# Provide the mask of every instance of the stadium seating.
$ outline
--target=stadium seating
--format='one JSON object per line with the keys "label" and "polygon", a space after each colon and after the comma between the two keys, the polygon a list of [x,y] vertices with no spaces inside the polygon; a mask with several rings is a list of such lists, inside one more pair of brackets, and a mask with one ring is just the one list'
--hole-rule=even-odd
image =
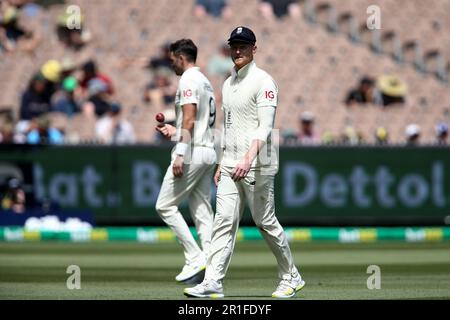
{"label": "stadium seating", "polygon": [[[407,123],[416,122],[423,128],[423,142],[433,142],[435,123],[440,120],[450,122],[450,94],[447,80],[450,63],[450,17],[450,2],[443,0],[432,0],[433,5],[421,0],[398,1],[394,0],[345,0],[301,1],[303,15],[300,19],[287,18],[276,21],[264,21],[258,14],[258,0],[229,0],[234,16],[228,21],[207,17],[199,22],[192,14],[193,0],[95,0],[73,0],[66,3],[79,5],[85,17],[87,28],[92,32],[93,38],[89,45],[76,53],[58,43],[54,25],[57,17],[64,10],[64,6],[52,6],[40,17],[44,40],[33,56],[19,52],[7,55],[0,53],[0,74],[7,75],[0,80],[0,106],[13,105],[18,109],[21,94],[26,87],[33,72],[48,59],[72,58],[76,63],[81,63],[94,56],[101,70],[111,77],[117,92],[115,98],[123,103],[125,116],[134,124],[139,142],[152,142],[154,137],[153,116],[164,109],[163,105],[147,104],[142,101],[143,88],[150,79],[150,73],[137,66],[120,67],[120,58],[149,57],[157,53],[162,43],[184,37],[192,38],[199,46],[199,64],[204,67],[208,59],[236,25],[247,25],[254,29],[258,39],[257,63],[273,75],[280,87],[280,100],[276,125],[280,129],[297,129],[299,115],[307,109],[316,115],[318,133],[329,131],[338,136],[348,124],[364,133],[367,142],[374,142],[374,131],[380,125],[388,129],[391,143],[404,142],[404,130]],[[397,74],[409,87],[406,105],[383,108],[375,105],[346,107],[343,101],[348,91],[355,86],[363,75],[380,76],[386,74]],[[359,26],[364,25],[367,18],[366,8],[373,4],[379,5],[382,11],[381,43],[386,53],[377,53],[370,49],[370,36],[358,29],[361,42],[351,41],[342,26],[350,17]],[[407,60],[400,64],[391,55],[394,38],[404,50],[412,40],[421,51],[428,72],[421,72],[403,56]],[[93,138],[92,124],[76,117],[67,121],[66,131],[79,137],[82,142]],[[214,88],[219,96],[223,78],[211,77]],[[326,27],[331,21],[341,27],[341,33]],[[308,8],[316,15],[316,23],[308,21]],[[441,78],[435,74],[441,65]],[[218,124],[223,119],[219,111]]]}

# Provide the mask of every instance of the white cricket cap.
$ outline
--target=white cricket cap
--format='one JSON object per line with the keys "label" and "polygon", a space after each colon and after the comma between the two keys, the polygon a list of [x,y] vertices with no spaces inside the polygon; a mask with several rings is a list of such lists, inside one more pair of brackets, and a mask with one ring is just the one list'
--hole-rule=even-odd
{"label": "white cricket cap", "polygon": [[406,128],[405,132],[408,137],[409,137],[420,134],[420,127],[416,124],[409,124]]}
{"label": "white cricket cap", "polygon": [[314,114],[312,112],[306,111],[304,112],[303,112],[301,116],[301,120],[306,122],[310,122],[314,121]]}

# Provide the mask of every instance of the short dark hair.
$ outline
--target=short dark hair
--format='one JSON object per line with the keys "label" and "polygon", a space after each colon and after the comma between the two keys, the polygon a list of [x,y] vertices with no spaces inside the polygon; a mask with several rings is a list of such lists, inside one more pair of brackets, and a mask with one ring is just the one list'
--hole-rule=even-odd
{"label": "short dark hair", "polygon": [[370,78],[372,77],[365,76],[363,77],[362,77],[360,81],[360,85],[366,85],[371,86],[375,84],[374,79]]}
{"label": "short dark hair", "polygon": [[177,41],[170,44],[169,49],[171,53],[172,51],[174,55],[182,55],[186,57],[188,61],[193,62],[195,63],[197,58],[197,47],[191,39],[181,39]]}
{"label": "short dark hair", "polygon": [[92,74],[96,74],[97,72],[97,66],[94,60],[89,60],[82,66],[82,70],[87,73]]}

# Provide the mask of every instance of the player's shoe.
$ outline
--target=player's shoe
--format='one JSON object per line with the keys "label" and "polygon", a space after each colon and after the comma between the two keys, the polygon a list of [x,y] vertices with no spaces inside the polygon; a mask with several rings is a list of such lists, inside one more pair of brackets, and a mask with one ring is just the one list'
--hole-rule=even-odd
{"label": "player's shoe", "polygon": [[303,281],[299,273],[297,272],[298,273],[294,276],[290,275],[284,275],[278,286],[275,291],[275,292],[272,293],[272,297],[275,298],[290,298],[292,297],[300,290],[305,286],[305,281]]}
{"label": "player's shoe", "polygon": [[207,259],[203,258],[193,262],[185,264],[181,272],[175,277],[176,281],[181,282],[185,281],[191,278],[200,273],[206,269],[206,260]]}
{"label": "player's shoe", "polygon": [[203,298],[224,298],[222,283],[214,280],[204,280],[203,282],[194,287],[190,288],[184,288],[184,295],[188,297]]}

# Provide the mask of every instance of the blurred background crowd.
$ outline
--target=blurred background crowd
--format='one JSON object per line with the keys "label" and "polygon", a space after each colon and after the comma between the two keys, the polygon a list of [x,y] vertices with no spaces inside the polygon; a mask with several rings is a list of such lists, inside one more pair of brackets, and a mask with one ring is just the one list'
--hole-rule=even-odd
{"label": "blurred background crowd", "polygon": [[[174,121],[173,103],[178,80],[170,68],[167,44],[182,37],[192,38],[199,48],[198,64],[212,81],[220,108],[221,85],[233,66],[225,40],[236,25],[248,25],[256,31],[258,50],[256,57],[257,64],[270,72],[279,84],[280,96],[276,126],[280,131],[280,143],[286,146],[317,145],[446,145],[450,118],[450,91],[448,85],[450,70],[450,2],[445,0],[372,1],[360,0],[170,0],[95,0],[0,0],[0,144],[159,144],[164,143],[154,129],[154,114],[164,112],[168,123]],[[373,3],[381,8],[381,30],[367,29],[367,7]],[[79,28],[73,28],[73,14],[66,9],[71,5],[77,5],[81,10]],[[220,130],[221,115],[219,111],[218,126]]]}

